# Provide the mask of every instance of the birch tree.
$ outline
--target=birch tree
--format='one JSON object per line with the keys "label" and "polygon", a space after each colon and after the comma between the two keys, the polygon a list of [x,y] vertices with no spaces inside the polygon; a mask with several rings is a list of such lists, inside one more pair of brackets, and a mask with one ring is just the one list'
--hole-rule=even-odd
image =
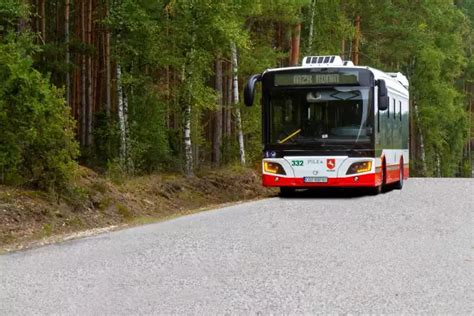
{"label": "birch tree", "polygon": [[316,0],[311,0],[310,15],[310,19],[309,23],[310,23],[309,29],[308,44],[307,54],[309,55],[313,55],[313,50],[312,52],[313,45],[312,47],[314,28],[314,22],[316,6]]}
{"label": "birch tree", "polygon": [[237,128],[237,132],[239,147],[239,155],[240,161],[243,166],[246,164],[244,139],[243,132],[241,116],[239,105],[239,92],[238,69],[238,62],[237,49],[236,45],[233,41],[231,44],[232,67],[233,81],[233,103],[235,114]]}
{"label": "birch tree", "polygon": [[193,152],[192,146],[191,131],[191,100],[189,100],[185,106],[184,115],[184,136],[185,158],[185,173],[188,178],[194,175]]}
{"label": "birch tree", "polygon": [[118,115],[120,131],[120,161],[122,166],[124,166],[127,171],[130,171],[131,164],[129,155],[128,120],[128,101],[126,95],[124,94],[123,87],[121,66],[119,64],[117,67],[117,82],[118,104]]}
{"label": "birch tree", "polygon": [[[184,139],[185,163],[185,173],[188,178],[194,175],[193,147],[192,144],[191,131],[192,97],[191,98],[192,88],[192,77],[193,73],[191,69],[187,81],[186,68],[187,67],[183,66],[182,71],[182,79],[185,84],[185,90],[184,92],[185,96],[183,99],[185,103],[184,106],[184,129],[183,133]],[[193,52],[192,48],[190,53],[192,61]],[[186,88],[186,85],[189,85],[189,88]]]}
{"label": "birch tree", "polygon": [[214,120],[213,143],[213,161],[214,167],[219,167],[221,162],[222,133],[223,127],[222,115],[223,99],[223,78],[222,63],[222,59],[218,56],[215,63],[215,89],[217,96],[217,107],[215,111]]}

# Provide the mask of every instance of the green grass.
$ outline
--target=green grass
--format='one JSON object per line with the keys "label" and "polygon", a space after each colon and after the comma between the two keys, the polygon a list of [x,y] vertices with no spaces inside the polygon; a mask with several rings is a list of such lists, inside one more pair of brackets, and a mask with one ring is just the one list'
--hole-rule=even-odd
{"label": "green grass", "polygon": [[133,216],[133,215],[128,208],[124,205],[120,203],[116,203],[117,214],[121,215],[124,220],[128,221],[132,220]]}

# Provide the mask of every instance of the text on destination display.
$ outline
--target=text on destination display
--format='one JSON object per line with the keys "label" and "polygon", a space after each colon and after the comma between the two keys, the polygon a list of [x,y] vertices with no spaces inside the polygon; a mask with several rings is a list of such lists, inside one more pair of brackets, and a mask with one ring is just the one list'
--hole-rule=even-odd
{"label": "text on destination display", "polygon": [[358,84],[358,78],[357,73],[346,73],[344,74],[338,73],[334,74],[275,74],[275,86],[315,85],[345,84]]}

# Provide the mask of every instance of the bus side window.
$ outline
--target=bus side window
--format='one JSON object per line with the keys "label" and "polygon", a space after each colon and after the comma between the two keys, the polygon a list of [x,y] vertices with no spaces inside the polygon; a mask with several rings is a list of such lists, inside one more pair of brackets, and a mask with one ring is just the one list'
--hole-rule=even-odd
{"label": "bus side window", "polygon": [[399,101],[399,111],[400,109],[399,116],[401,122],[402,120],[402,103],[403,102]]}
{"label": "bus side window", "polygon": [[387,117],[390,118],[390,105],[388,105],[387,110]]}
{"label": "bus side window", "polygon": [[396,100],[394,97],[393,102],[393,119],[397,118],[396,117]]}
{"label": "bus side window", "polygon": [[[377,118],[377,132],[380,133],[380,118],[381,114],[380,109],[377,109],[377,114],[376,112]],[[377,89],[377,95],[378,93],[378,87]]]}

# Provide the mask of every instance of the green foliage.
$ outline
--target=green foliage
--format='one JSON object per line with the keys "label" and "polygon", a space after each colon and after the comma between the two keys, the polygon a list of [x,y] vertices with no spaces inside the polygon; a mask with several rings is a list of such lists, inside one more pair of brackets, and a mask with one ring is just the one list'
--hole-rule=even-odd
{"label": "green foliage", "polygon": [[114,183],[119,185],[124,183],[125,182],[127,173],[125,169],[118,160],[110,161],[107,165],[107,170],[106,174],[109,179]]}
{"label": "green foliage", "polygon": [[168,166],[171,159],[165,124],[166,118],[166,105],[163,101],[158,99],[157,93],[153,93],[153,87],[149,85],[145,85],[141,88],[135,87],[143,92],[138,93],[130,99],[130,106],[132,110],[130,114],[130,128],[132,144],[132,149],[131,156],[136,169],[143,172],[151,172],[156,171]]}
{"label": "green foliage", "polygon": [[[302,22],[301,52],[314,54],[341,54],[349,59],[355,31],[353,24],[356,16],[361,17],[361,63],[391,71],[400,71],[409,75],[411,84],[410,92],[419,109],[419,118],[414,124],[424,134],[426,161],[426,175],[438,175],[449,176],[457,174],[461,168],[462,152],[468,136],[468,123],[466,109],[466,99],[460,79],[468,83],[473,81],[472,50],[472,26],[469,21],[474,15],[472,1],[457,1],[455,6],[448,0],[427,1],[353,0],[285,0],[271,1],[257,0],[223,1],[201,0],[138,1],[125,0],[114,3],[108,24],[113,29],[115,37],[114,55],[124,72],[123,80],[130,107],[129,111],[133,159],[138,170],[149,172],[168,166],[172,168],[180,167],[182,158],[183,109],[191,106],[191,133],[194,148],[206,153],[210,152],[211,142],[208,135],[212,121],[209,115],[215,109],[216,95],[213,88],[214,76],[214,63],[217,58],[230,59],[230,43],[235,42],[239,50],[239,75],[242,80],[267,68],[285,65],[288,57],[288,43],[294,23]],[[249,109],[241,107],[248,161],[261,159],[261,120],[259,107]],[[238,153],[235,139],[224,139],[223,156],[225,161],[232,162]],[[156,74],[157,69],[174,73],[175,77],[166,83],[170,87],[163,89],[163,77]],[[175,123],[170,129],[166,127],[171,117]],[[309,39],[310,24],[314,35]]]}
{"label": "green foliage", "polygon": [[[410,80],[410,92],[412,101],[416,103],[419,109],[419,121],[414,122],[416,129],[420,128],[424,138],[426,175],[437,176],[452,176],[459,173],[461,167],[462,151],[468,137],[468,114],[466,110],[466,100],[463,96],[463,87],[456,84],[460,78],[470,79],[470,69],[467,58],[472,50],[468,45],[472,40],[472,26],[467,18],[473,15],[472,1],[459,1],[461,10],[447,0],[431,1],[378,1],[374,0],[360,1],[322,1],[317,1],[314,22],[313,54],[340,54],[343,39],[346,45],[346,58],[350,58],[349,53],[354,32],[351,24],[357,14],[361,20],[361,31],[360,64],[368,65],[392,72],[400,71],[408,75]],[[413,174],[421,175],[421,168],[414,168]],[[306,8],[305,15],[308,26],[310,13]],[[421,158],[412,153],[411,158],[416,160]]]}
{"label": "green foliage", "polygon": [[[313,37],[309,39],[309,27],[311,23],[312,12],[310,7],[305,7],[303,18],[303,24],[302,51],[307,55],[317,55],[342,54],[341,42],[344,40],[348,41],[344,54],[348,55],[350,49],[349,42],[353,35],[353,30],[352,21],[347,16],[341,1],[326,0],[315,1],[313,27]],[[312,45],[312,51],[309,51],[309,41]]]}
{"label": "green foliage", "polygon": [[106,171],[108,167],[108,162],[115,160],[119,156],[120,136],[119,126],[117,120],[107,115],[105,112],[101,111],[95,115],[95,123],[96,125],[93,134],[94,143],[92,147],[87,149],[82,149],[81,158],[85,159],[99,171]]}
{"label": "green foliage", "polygon": [[[167,166],[174,168],[182,166],[182,135],[184,119],[183,114],[186,107],[191,106],[191,120],[192,140],[195,146],[206,147],[204,136],[205,113],[216,108],[216,94],[210,83],[214,70],[214,61],[216,57],[228,54],[231,42],[235,42],[241,47],[247,47],[247,34],[241,31],[242,19],[236,12],[241,6],[233,2],[199,1],[122,1],[113,7],[108,23],[116,35],[115,56],[124,71],[124,85],[128,94],[133,159],[137,170],[148,172],[160,169]],[[163,97],[163,81],[157,80],[156,72],[148,71],[156,68],[167,69],[179,75],[166,92],[167,98]],[[179,125],[166,130],[166,113]],[[173,160],[170,153],[174,154]]]}
{"label": "green foliage", "polygon": [[77,146],[74,140],[74,123],[69,115],[69,110],[62,97],[62,91],[51,85],[48,80],[37,71],[32,68],[32,60],[17,43],[13,42],[0,43],[0,109],[0,124],[2,131],[0,135],[0,175],[2,182],[9,183],[25,184],[44,189],[60,189],[68,183],[75,168],[74,160],[78,153]]}
{"label": "green foliage", "polygon": [[[165,44],[162,39],[163,33],[161,20],[164,16],[164,10],[159,10],[162,5],[158,1],[153,3],[149,1],[122,1],[112,6],[109,19],[105,23],[113,30],[115,42],[113,48],[114,59],[119,63],[123,72],[122,83],[128,102],[129,109],[130,143],[130,158],[133,162],[135,172],[152,172],[167,166],[170,160],[170,152],[165,124],[166,118],[166,105],[159,95],[159,82],[156,77],[155,69],[163,67],[166,62],[162,52],[165,48]],[[119,126],[115,125],[116,129],[113,139],[117,140]],[[115,157],[109,156],[107,160],[117,158],[117,151]],[[119,148],[118,143],[111,148]],[[104,133],[108,130],[104,129]]]}
{"label": "green foliage", "polygon": [[[466,162],[461,162],[469,128],[467,105],[471,96],[466,92],[474,83],[473,33],[474,1],[457,0],[416,1],[366,0],[225,0],[131,0],[109,1],[108,15],[104,2],[98,2],[94,18],[107,16],[94,31],[95,45],[83,43],[80,21],[79,2],[72,2],[70,22],[70,41],[66,45],[61,27],[64,2],[47,2],[46,31],[47,42],[38,47],[28,28],[38,28],[39,18],[22,0],[2,0],[0,4],[0,115],[2,130],[0,137],[0,172],[4,182],[28,183],[43,188],[60,186],[68,181],[74,166],[73,160],[77,155],[77,146],[73,140],[73,124],[62,96],[64,92],[51,85],[64,86],[66,74],[82,73],[80,61],[84,57],[91,57],[93,67],[103,66],[103,29],[111,32],[112,103],[110,116],[105,113],[103,99],[104,91],[99,91],[93,122],[93,145],[82,149],[81,161],[100,170],[107,170],[110,176],[119,180],[128,169],[119,163],[120,135],[117,111],[117,84],[121,85],[128,104],[129,150],[134,172],[145,173],[167,169],[178,170],[183,168],[184,109],[191,108],[191,132],[196,165],[206,167],[212,146],[213,118],[217,99],[214,68],[217,58],[229,66],[231,42],[238,47],[240,89],[249,75],[287,64],[291,32],[295,23],[302,22],[301,53],[318,55],[335,54],[349,59],[355,33],[354,18],[359,15],[361,20],[360,63],[389,71],[401,71],[409,76],[411,98],[418,105],[419,117],[413,126],[424,135],[426,175],[452,176],[461,173],[466,174]],[[247,156],[250,163],[261,159],[261,111],[259,107],[245,108],[240,105]],[[222,155],[225,163],[234,163],[238,158],[238,147],[235,135],[223,139]],[[119,84],[116,75],[117,66],[122,70]],[[65,58],[68,47],[70,54],[69,65]],[[75,99],[75,108],[84,105]],[[412,155],[418,165],[421,157]],[[309,37],[312,25],[313,35]]]}
{"label": "green foliage", "polygon": [[23,1],[19,0],[2,0],[0,3],[0,36],[4,32],[10,31],[15,28],[18,23],[20,19],[24,19],[29,15],[28,7]]}

